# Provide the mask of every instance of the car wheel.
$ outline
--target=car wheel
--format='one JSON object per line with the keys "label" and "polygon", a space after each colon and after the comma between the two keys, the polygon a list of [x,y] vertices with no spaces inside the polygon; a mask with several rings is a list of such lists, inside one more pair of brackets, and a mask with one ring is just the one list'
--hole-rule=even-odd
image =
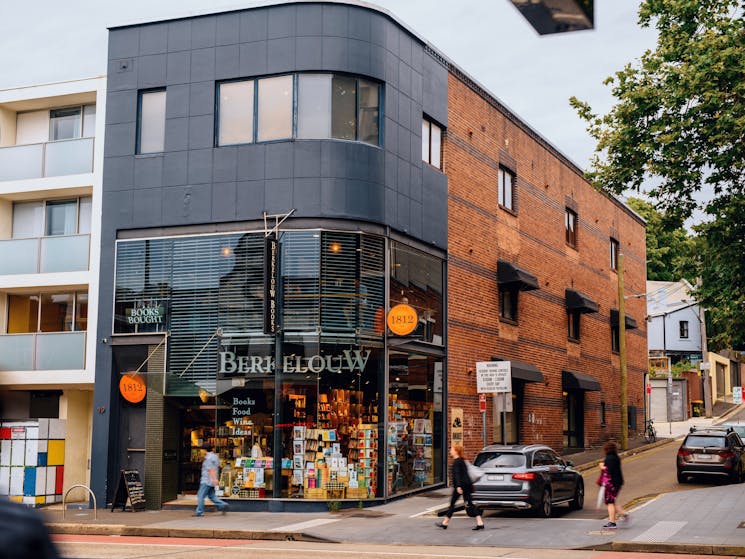
{"label": "car wheel", "polygon": [[584,485],[581,477],[577,482],[575,490],[573,499],[569,505],[571,510],[582,510],[584,505]]}
{"label": "car wheel", "polygon": [[683,484],[686,483],[687,477],[680,472],[678,470],[677,475],[677,480],[679,484]]}
{"label": "car wheel", "polygon": [[545,488],[543,492],[541,500],[536,509],[536,515],[541,518],[547,518],[551,516],[552,509],[551,494],[549,488]]}

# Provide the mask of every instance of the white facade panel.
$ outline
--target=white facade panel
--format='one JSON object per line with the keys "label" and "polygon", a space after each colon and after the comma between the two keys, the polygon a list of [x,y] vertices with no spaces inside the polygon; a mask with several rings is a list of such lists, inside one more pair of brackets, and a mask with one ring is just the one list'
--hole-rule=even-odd
{"label": "white facade panel", "polygon": [[16,145],[20,145],[40,143],[49,141],[49,110],[41,110],[30,112],[18,113],[16,127]]}

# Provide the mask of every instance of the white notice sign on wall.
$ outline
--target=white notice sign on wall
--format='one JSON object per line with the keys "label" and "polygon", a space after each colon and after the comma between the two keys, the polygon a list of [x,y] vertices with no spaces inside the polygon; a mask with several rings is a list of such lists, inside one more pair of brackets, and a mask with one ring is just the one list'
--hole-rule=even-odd
{"label": "white notice sign on wall", "polygon": [[511,392],[511,361],[490,361],[488,362],[476,362],[477,382],[477,393]]}

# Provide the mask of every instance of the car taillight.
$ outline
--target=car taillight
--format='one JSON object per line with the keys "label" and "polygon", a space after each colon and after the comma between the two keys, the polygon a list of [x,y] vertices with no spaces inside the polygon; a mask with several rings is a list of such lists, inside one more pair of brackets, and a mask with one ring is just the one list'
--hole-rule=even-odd
{"label": "car taillight", "polygon": [[531,472],[526,472],[528,473],[514,473],[512,476],[513,479],[518,480],[525,480],[529,481],[535,479],[535,473]]}
{"label": "car taillight", "polygon": [[687,457],[691,456],[692,453],[689,450],[681,448],[680,450],[679,448],[677,455],[681,457]]}
{"label": "car taillight", "polygon": [[734,452],[730,450],[726,450],[718,453],[721,458],[727,459],[734,458],[735,456]]}

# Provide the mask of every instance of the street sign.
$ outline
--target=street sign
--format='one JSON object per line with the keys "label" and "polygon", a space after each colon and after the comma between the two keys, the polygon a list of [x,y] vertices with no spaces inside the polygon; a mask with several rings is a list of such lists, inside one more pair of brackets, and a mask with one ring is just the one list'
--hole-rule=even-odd
{"label": "street sign", "polygon": [[648,395],[651,394],[652,390],[652,386],[651,383],[647,383],[646,386],[646,392]]}
{"label": "street sign", "polygon": [[489,361],[487,362],[476,362],[477,382],[477,393],[511,392],[511,361]]}
{"label": "street sign", "polygon": [[479,409],[482,413],[486,412],[486,394],[484,393],[480,393],[479,396]]}
{"label": "street sign", "polygon": [[703,361],[699,363],[700,370],[710,370],[711,366],[711,363],[709,362],[703,362]]}
{"label": "street sign", "polygon": [[733,403],[737,405],[742,404],[743,398],[743,390],[742,386],[734,386],[733,389]]}

